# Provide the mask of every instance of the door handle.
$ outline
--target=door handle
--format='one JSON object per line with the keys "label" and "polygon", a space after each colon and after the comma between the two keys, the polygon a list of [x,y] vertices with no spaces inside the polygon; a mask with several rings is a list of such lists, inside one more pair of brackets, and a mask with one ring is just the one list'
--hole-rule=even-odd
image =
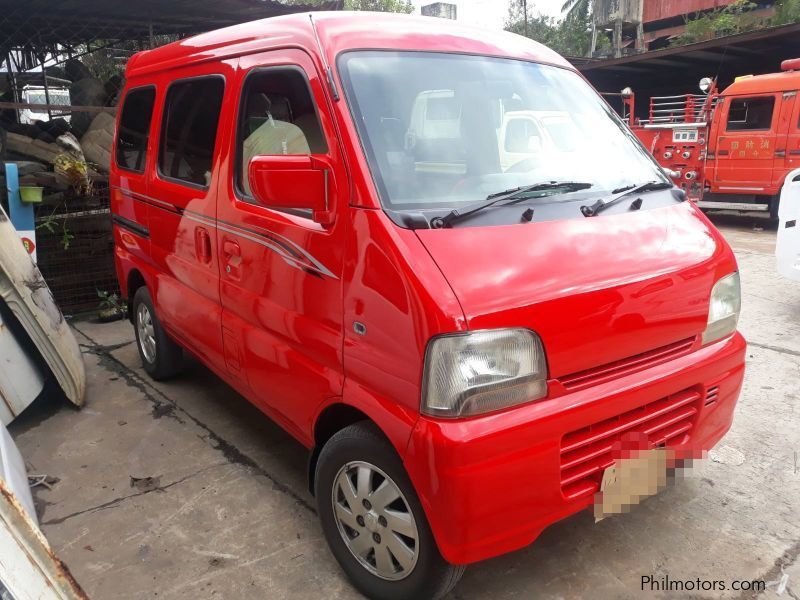
{"label": "door handle", "polygon": [[195,247],[198,260],[202,263],[207,264],[211,262],[211,241],[209,233],[205,228],[197,227],[195,230]]}
{"label": "door handle", "polygon": [[224,239],[222,246],[222,252],[224,256],[225,267],[224,267],[225,271],[229,277],[235,280],[239,280],[241,276],[241,265],[242,261],[241,256],[241,249],[238,243],[229,239]]}
{"label": "door handle", "polygon": [[241,250],[239,244],[234,241],[230,240],[223,240],[223,252],[226,257],[237,257],[241,255]]}

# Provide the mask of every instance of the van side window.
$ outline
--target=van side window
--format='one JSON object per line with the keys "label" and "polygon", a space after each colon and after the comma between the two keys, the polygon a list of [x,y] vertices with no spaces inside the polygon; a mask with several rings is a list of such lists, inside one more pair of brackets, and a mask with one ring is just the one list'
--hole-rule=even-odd
{"label": "van side window", "polygon": [[144,170],[151,119],[155,96],[155,87],[146,87],[131,90],[126,94],[121,115],[117,137],[115,158],[117,166],[123,169],[140,173]]}
{"label": "van side window", "polygon": [[160,174],[165,177],[204,187],[210,184],[213,154],[224,89],[224,79],[214,76],[175,82],[169,87],[165,103],[158,166]]}
{"label": "van side window", "polygon": [[763,97],[740,99],[732,99],[728,114],[727,131],[744,131],[767,130],[771,128],[775,99],[772,95]]}
{"label": "van side window", "polygon": [[252,197],[247,173],[250,160],[257,155],[295,155],[324,154],[329,151],[319,120],[306,76],[298,67],[280,67],[256,70],[247,76],[242,92],[237,135],[237,166],[235,170],[235,183],[237,191],[248,199]]}

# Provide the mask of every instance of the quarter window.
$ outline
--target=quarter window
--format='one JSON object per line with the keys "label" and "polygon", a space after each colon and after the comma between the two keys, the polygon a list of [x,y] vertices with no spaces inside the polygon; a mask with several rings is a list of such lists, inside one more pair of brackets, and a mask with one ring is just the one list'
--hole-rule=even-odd
{"label": "quarter window", "polygon": [[123,106],[118,130],[116,146],[116,163],[118,167],[128,170],[141,173],[144,169],[150,126],[155,95],[155,89],[151,87],[130,90],[127,94]]}
{"label": "quarter window", "polygon": [[224,90],[224,80],[220,77],[208,77],[175,82],[170,87],[166,97],[161,135],[161,144],[158,163],[159,171],[162,176],[206,188],[210,183],[214,148]]}
{"label": "quarter window", "polygon": [[243,196],[251,198],[251,191],[247,173],[250,160],[257,155],[295,155],[324,154],[329,151],[318,117],[307,79],[300,69],[293,67],[280,67],[256,70],[246,78],[242,95],[237,137],[237,167],[235,171],[236,188]]}
{"label": "quarter window", "polygon": [[771,128],[775,99],[772,95],[763,97],[742,99],[732,99],[728,114],[727,131],[744,131],[767,130]]}

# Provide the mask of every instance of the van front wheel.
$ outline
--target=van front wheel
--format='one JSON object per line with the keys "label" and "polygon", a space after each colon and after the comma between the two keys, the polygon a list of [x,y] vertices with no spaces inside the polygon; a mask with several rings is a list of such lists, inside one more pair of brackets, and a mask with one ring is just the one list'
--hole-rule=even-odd
{"label": "van front wheel", "polygon": [[168,379],[178,373],[181,369],[183,357],[182,349],[166,335],[156,315],[149,291],[143,286],[136,291],[133,302],[133,319],[137,345],[144,370],[156,381]]}
{"label": "van front wheel", "polygon": [[392,447],[371,423],[361,422],[347,427],[336,433],[323,447],[316,466],[315,491],[323,531],[332,552],[354,585],[367,597],[388,600],[440,598],[453,588],[464,572],[464,567],[448,564],[439,552],[419,501],[399,457]]}

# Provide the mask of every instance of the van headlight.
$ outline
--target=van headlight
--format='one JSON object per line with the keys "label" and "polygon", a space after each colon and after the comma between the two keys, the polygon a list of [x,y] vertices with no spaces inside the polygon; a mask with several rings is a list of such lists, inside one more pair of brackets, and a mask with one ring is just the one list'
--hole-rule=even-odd
{"label": "van headlight", "polygon": [[485,413],[543,398],[547,393],[545,356],[540,338],[534,332],[524,329],[497,329],[442,336],[432,339],[426,352],[421,411],[431,416],[455,418]]}
{"label": "van headlight", "polygon": [[719,279],[713,287],[711,292],[707,327],[702,336],[702,343],[707,344],[732,334],[736,329],[741,307],[740,279],[738,271]]}

